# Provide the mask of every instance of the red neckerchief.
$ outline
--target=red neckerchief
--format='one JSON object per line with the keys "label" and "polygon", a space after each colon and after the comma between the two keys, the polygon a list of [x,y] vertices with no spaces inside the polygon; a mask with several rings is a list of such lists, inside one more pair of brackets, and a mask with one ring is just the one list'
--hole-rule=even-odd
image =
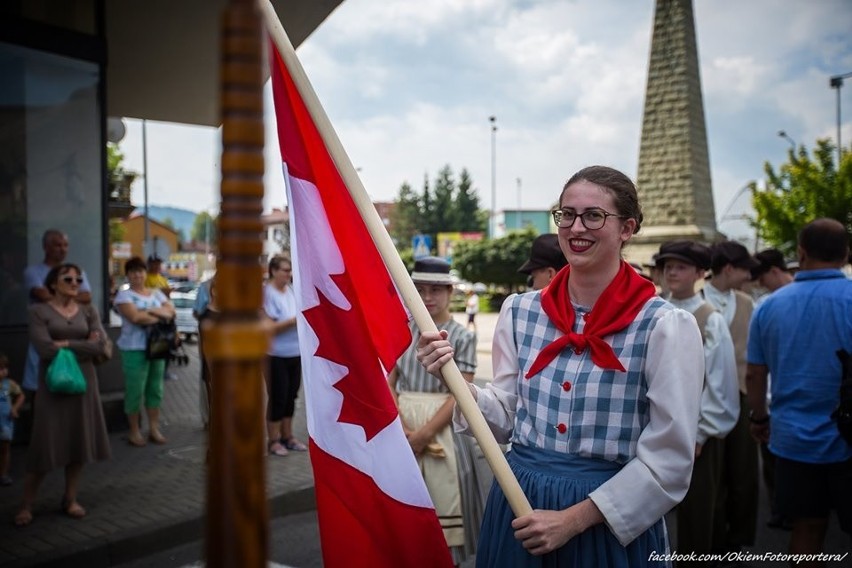
{"label": "red neckerchief", "polygon": [[557,328],[565,334],[549,344],[539,353],[525,377],[529,379],[549,364],[569,344],[580,352],[590,347],[592,362],[603,369],[625,370],[610,345],[603,340],[604,336],[620,331],[630,324],[647,301],[657,294],[653,284],[637,274],[629,264],[621,260],[620,269],[613,280],[600,296],[586,318],[586,323],[582,335],[572,331],[575,320],[575,313],[571,301],[568,286],[570,266],[560,271],[541,293],[541,304],[544,311]]}

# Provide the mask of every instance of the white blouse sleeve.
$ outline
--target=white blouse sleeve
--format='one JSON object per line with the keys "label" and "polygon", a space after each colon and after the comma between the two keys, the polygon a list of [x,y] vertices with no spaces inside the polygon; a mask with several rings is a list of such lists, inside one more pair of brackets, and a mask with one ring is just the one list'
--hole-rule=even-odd
{"label": "white blouse sleeve", "polygon": [[734,427],[738,419],[740,410],[738,379],[734,348],[730,332],[723,316],[718,311],[709,315],[705,331],[705,340],[704,344],[706,379],[701,398],[698,424],[697,443],[703,444],[711,437],[721,438],[727,435]]}
{"label": "white blouse sleeve", "polygon": [[[495,329],[492,346],[492,367],[494,375],[493,379],[484,389],[471,384],[471,388],[477,401],[478,406],[498,443],[504,444],[509,442],[513,430],[517,400],[517,380],[519,373],[518,354],[514,339],[514,325],[511,310],[513,295],[507,298],[502,307]],[[453,418],[455,431],[470,434],[469,425],[456,404]]]}
{"label": "white blouse sleeve", "polygon": [[625,546],[650,527],[683,499],[689,486],[694,458],[699,406],[704,378],[704,356],[701,336],[696,321],[690,313],[677,309],[662,316],[650,334],[645,370],[648,387],[647,396],[650,406],[648,423],[637,441],[636,455],[619,472],[589,495],[605,518],[605,522],[621,544]]}

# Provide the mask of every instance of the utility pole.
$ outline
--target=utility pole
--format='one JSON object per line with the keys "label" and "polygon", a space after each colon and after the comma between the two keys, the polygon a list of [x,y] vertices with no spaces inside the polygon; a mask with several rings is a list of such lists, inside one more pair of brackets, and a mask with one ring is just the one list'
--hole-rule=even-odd
{"label": "utility pole", "polygon": [[497,130],[496,121],[496,116],[491,115],[489,118],[491,125],[491,210],[489,220],[489,237],[493,239],[495,237],[496,221],[496,134]]}

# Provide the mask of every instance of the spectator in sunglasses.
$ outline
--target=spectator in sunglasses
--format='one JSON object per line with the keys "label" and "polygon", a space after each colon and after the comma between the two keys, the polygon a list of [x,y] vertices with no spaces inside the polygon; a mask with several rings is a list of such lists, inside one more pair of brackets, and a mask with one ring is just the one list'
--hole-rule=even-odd
{"label": "spectator in sunglasses", "polygon": [[[62,500],[62,513],[73,519],[82,519],[88,513],[77,500],[78,489],[84,464],[108,459],[111,453],[109,440],[99,394],[94,358],[107,354],[106,336],[97,309],[89,303],[77,302],[84,279],[79,266],[65,263],[52,268],[45,278],[44,287],[51,293],[48,301],[31,305],[29,313],[30,340],[40,358],[38,378],[38,403],[34,410],[32,432],[26,460],[26,475],[22,503],[14,519],[15,526],[24,527],[33,520],[32,511],[39,487],[47,473],[62,468],[65,472],[65,490]],[[87,387],[85,393],[77,395],[56,394],[49,391],[44,378],[47,368],[61,348],[71,349],[86,379]]]}

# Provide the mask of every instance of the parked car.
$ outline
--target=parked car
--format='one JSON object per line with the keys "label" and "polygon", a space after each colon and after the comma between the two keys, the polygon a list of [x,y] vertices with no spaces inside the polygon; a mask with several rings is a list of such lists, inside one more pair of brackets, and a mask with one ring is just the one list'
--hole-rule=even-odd
{"label": "parked car", "polygon": [[176,324],[178,333],[187,341],[190,342],[197,340],[198,334],[198,322],[193,315],[193,309],[196,298],[196,293],[189,293],[173,292],[169,298],[175,306],[176,314]]}

